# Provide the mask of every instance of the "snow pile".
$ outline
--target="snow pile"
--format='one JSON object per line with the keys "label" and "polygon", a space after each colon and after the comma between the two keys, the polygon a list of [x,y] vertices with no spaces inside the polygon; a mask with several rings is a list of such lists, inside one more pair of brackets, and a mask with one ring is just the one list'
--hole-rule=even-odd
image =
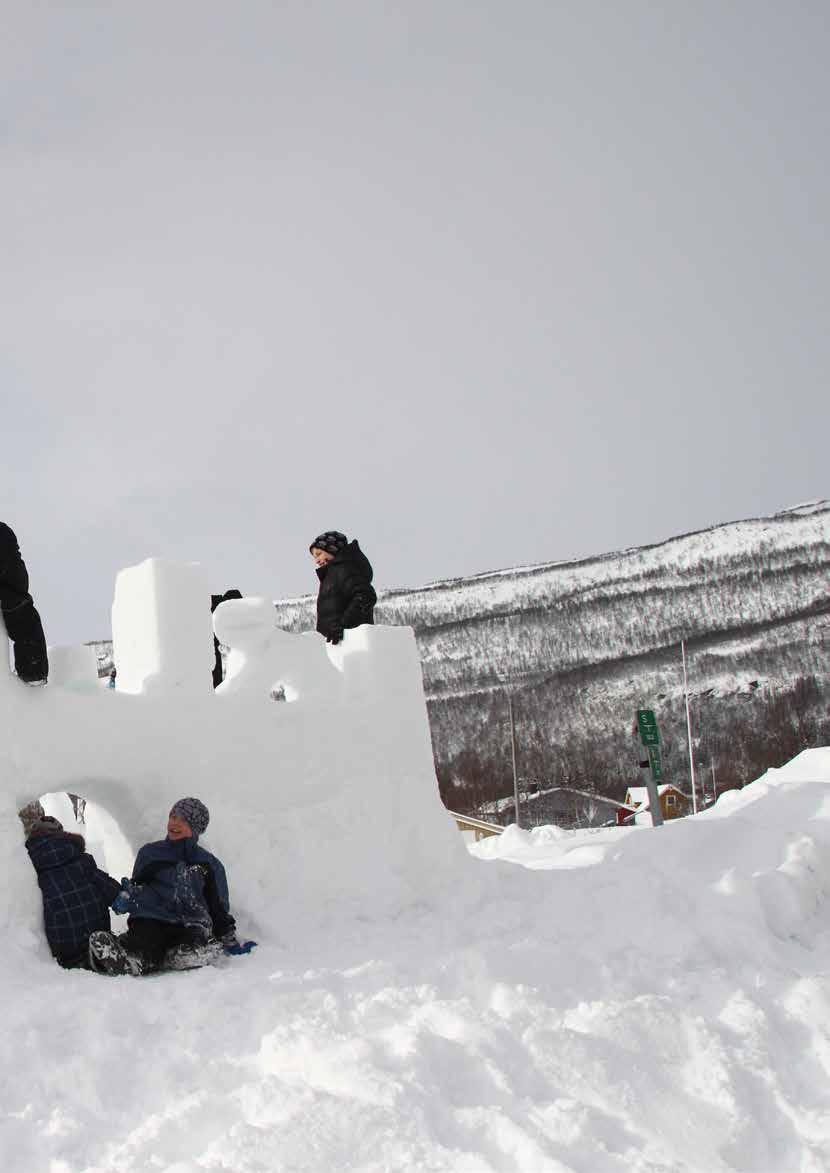
{"label": "snow pile", "polygon": [[[229,679],[217,695],[192,695],[147,659],[152,685],[131,695],[66,687],[33,692],[0,675],[3,960],[0,977],[4,1014],[0,1158],[12,1173],[394,1170],[717,1173],[728,1170],[818,1173],[830,1165],[830,750],[812,750],[700,815],[661,827],[577,832],[508,830],[468,851],[438,802],[414,644],[408,630],[362,630],[332,651],[316,636],[288,637],[272,628],[256,600],[220,606],[215,626],[233,649]],[[46,792],[74,791],[94,800],[89,832],[113,853],[111,817],[131,844],[160,835],[169,802],[187,792],[205,797],[213,813],[206,841],[227,863],[234,911],[260,945],[252,955],[192,973],[108,979],[55,967],[39,935],[37,888],[22,843],[15,805]]]}

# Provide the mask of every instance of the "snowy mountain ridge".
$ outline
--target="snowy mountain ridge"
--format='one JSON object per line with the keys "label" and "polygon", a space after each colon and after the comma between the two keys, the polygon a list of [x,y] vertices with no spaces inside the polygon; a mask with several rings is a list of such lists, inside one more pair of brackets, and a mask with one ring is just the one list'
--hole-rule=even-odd
{"label": "snowy mountain ridge", "polygon": [[[792,517],[807,517],[830,514],[830,500],[820,499],[815,501],[789,507],[766,516],[723,523],[704,529],[692,531],[641,546],[624,547],[617,550],[575,559],[561,559],[478,572],[474,574],[434,580],[420,587],[396,587],[380,589],[378,593],[381,606],[397,598],[412,600],[441,591],[469,590],[473,586],[510,578],[536,577],[550,571],[574,570],[662,550],[678,543],[690,543],[699,538],[710,538],[722,533],[724,548],[734,547],[734,533],[738,528],[753,527]],[[312,612],[315,595],[308,594],[281,599],[276,602],[280,615],[291,623],[297,622],[293,616],[303,615],[303,623]],[[748,548],[752,547],[755,542],[749,541]]]}
{"label": "snowy mountain ridge", "polygon": [[[741,553],[773,555],[776,551],[784,558],[830,540],[830,502],[825,500],[796,507],[765,517],[728,523],[666,539],[660,542],[573,560],[559,560],[477,573],[469,576],[438,580],[421,587],[379,590],[378,622],[397,622],[399,610],[412,616],[415,628],[457,621],[506,607],[525,609],[534,603],[579,596],[606,584],[619,593],[638,582],[643,593],[648,590],[647,581],[656,573],[673,568],[677,577],[686,569],[718,562],[718,558],[732,560]],[[312,626],[314,595],[309,595],[275,602],[282,627],[299,630]],[[463,605],[458,605],[457,596],[463,597]]]}

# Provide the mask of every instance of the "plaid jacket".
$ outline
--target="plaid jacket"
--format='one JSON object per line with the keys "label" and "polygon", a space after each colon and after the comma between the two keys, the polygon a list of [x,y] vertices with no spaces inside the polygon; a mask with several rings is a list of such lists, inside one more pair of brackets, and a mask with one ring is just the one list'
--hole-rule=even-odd
{"label": "plaid jacket", "polygon": [[49,835],[36,835],[27,839],[26,846],[36,871],[43,898],[45,933],[53,954],[60,960],[72,960],[85,952],[90,932],[110,929],[109,906],[120,890],[120,884],[98,868],[93,857],[84,851],[84,842],[81,836],[64,833]]}

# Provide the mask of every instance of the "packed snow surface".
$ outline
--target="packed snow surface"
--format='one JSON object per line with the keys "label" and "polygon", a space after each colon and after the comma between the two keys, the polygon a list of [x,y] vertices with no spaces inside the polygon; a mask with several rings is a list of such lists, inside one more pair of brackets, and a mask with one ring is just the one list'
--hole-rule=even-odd
{"label": "packed snow surface", "polygon": [[[98,689],[79,677],[36,692],[0,673],[0,815],[3,1038],[0,1161],[12,1173],[397,1170],[610,1173],[614,1171],[825,1173],[830,1163],[830,749],[810,750],[699,815],[662,826],[575,832],[509,829],[469,850],[438,800],[414,643],[407,629],[362,629],[332,652],[317,635],[286,636],[256,599],[221,605],[216,629],[232,649],[227,683],[214,695],[152,656],[130,666],[131,694]],[[254,953],[197,971],[135,979],[61,971],[42,939],[38,893],[15,811],[36,794],[68,822],[67,791],[88,796],[88,847],[118,876],[144,840],[162,836],[171,801],[195,793],[212,808],[205,844],[225,861],[240,933],[260,941]],[[157,566],[140,572],[158,580],[157,607],[186,605],[179,579]],[[127,627],[160,631],[137,607]],[[277,683],[293,701],[270,700]]]}

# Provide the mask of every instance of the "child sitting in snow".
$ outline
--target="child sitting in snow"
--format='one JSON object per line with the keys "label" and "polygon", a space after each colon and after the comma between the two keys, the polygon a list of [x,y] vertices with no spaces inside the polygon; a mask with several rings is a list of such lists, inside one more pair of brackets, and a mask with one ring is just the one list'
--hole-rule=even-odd
{"label": "child sitting in snow", "polygon": [[234,954],[249,952],[255,942],[240,944],[236,935],[234,918],[230,915],[228,887],[224,867],[217,858],[197,843],[209,824],[209,809],[199,800],[189,796],[176,802],[169,813],[166,839],[144,845],[137,855],[131,880],[122,880],[123,888],[113,903],[114,912],[129,913],[128,931],[119,937],[107,932],[94,933],[90,939],[90,960],[93,968],[104,973],[141,975],[163,968],[190,968],[207,963],[213,951]]}
{"label": "child sitting in snow", "polygon": [[121,888],[116,880],[98,868],[93,857],[85,851],[85,840],[80,834],[66,832],[58,820],[46,815],[41,803],[35,800],[19,812],[26,837],[26,847],[36,872],[43,899],[45,933],[54,957],[65,968],[88,968],[88,941],[93,932],[110,929],[109,907]]}

